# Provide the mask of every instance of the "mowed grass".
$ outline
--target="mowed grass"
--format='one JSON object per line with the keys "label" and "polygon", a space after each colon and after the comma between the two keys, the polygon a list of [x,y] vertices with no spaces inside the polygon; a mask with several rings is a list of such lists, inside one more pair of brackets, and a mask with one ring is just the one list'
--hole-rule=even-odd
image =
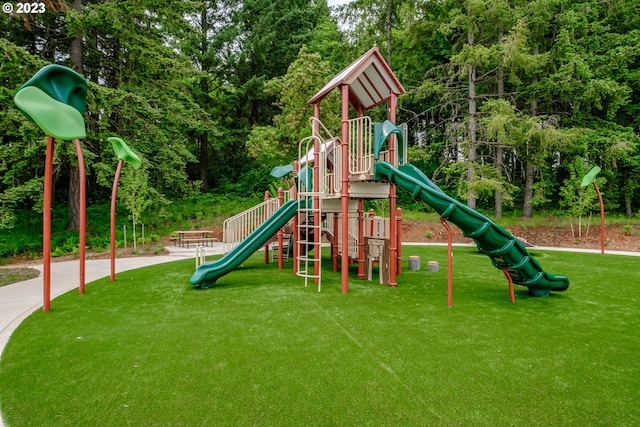
{"label": "mowed grass", "polygon": [[[420,255],[423,271],[404,270],[396,289],[357,279],[355,265],[348,295],[340,292],[339,274],[331,272],[329,259],[324,258],[322,292],[286,271],[264,265],[262,253],[255,254],[242,267],[221,279],[215,288],[195,289],[187,281],[193,271],[193,261],[176,262],[119,274],[116,283],[105,279],[88,284],[85,296],[74,291],[53,300],[51,313],[36,312],[22,323],[10,340],[0,361],[0,406],[8,426],[247,426],[378,426],[637,425],[640,415],[640,307],[637,287],[640,282],[640,258],[532,251],[548,272],[568,275],[573,283],[567,291],[544,298],[529,297],[525,288],[516,287],[517,304],[510,304],[505,277],[473,248],[454,248],[454,307],[447,308],[445,247],[406,247],[403,256]],[[425,272],[428,259],[440,261],[440,273]]]}

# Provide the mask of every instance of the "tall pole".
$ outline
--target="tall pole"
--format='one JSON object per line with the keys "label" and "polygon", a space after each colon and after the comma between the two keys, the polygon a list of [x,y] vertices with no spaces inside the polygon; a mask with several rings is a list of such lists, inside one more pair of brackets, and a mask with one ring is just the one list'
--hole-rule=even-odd
{"label": "tall pole", "polygon": [[314,112],[314,116],[317,120],[313,122],[313,134],[317,136],[314,138],[313,171],[313,187],[312,191],[316,194],[312,195],[313,205],[314,242],[313,244],[314,254],[314,283],[320,282],[321,232],[320,197],[321,187],[324,183],[320,183],[320,173],[321,167],[324,168],[324,165],[320,166],[320,161],[321,141],[319,137],[320,133],[319,123],[320,113],[320,107],[319,103],[313,103]]}
{"label": "tall pole", "polygon": [[[266,266],[269,262],[269,245],[267,242],[264,247],[264,263]],[[263,220],[266,221],[270,213],[268,211],[267,204],[265,203],[264,215]],[[264,202],[266,202],[270,199],[270,195],[268,190],[266,190],[264,194]]]}
{"label": "tall pole", "polygon": [[341,108],[342,132],[341,137],[342,171],[341,196],[342,228],[341,232],[342,236],[342,242],[341,247],[342,251],[341,266],[341,286],[343,294],[348,292],[349,257],[349,239],[348,228],[349,198],[348,190],[349,180],[349,173],[348,160],[349,154],[348,143],[349,145],[348,124],[349,92],[349,88],[347,84],[341,85]]}
{"label": "tall pole", "polygon": [[123,164],[123,160],[119,160],[116,171],[114,179],[112,190],[111,200],[110,221],[110,237],[111,281],[115,281],[115,262],[116,240],[116,201],[118,184]]}
{"label": "tall pole", "polygon": [[597,176],[601,169],[600,167],[594,166],[582,179],[581,183],[581,187],[585,187],[593,183],[599,202],[600,208],[600,232],[601,254],[604,254],[605,233],[604,226],[604,217],[605,213],[603,200],[597,183]]}
{"label": "tall pole", "polygon": [[[397,277],[396,279],[398,260],[397,244],[396,201],[396,188],[395,184],[390,184],[390,223],[389,227],[390,237],[389,277],[389,285],[393,287],[397,286]],[[389,102],[389,120],[395,124],[396,116],[397,96],[391,92]],[[389,138],[389,150],[390,162],[397,168],[396,156],[395,135],[391,134]]]}
{"label": "tall pole", "polygon": [[605,214],[603,201],[601,193],[598,186],[594,180],[593,184],[598,197],[600,208],[600,236],[601,250],[601,254],[605,254],[605,225],[604,218]]}
{"label": "tall pole", "polygon": [[[283,232],[282,228],[277,231],[278,251],[278,269],[282,270],[284,267],[284,262],[283,255],[284,257],[283,248]],[[283,203],[284,193],[283,189],[280,186],[277,190],[278,208],[282,207]]]}
{"label": "tall pole", "polygon": [[79,294],[85,294],[85,271],[86,249],[86,224],[87,220],[86,213],[86,182],[84,162],[81,145],[79,139],[75,139],[74,143],[78,160],[80,191],[79,199],[80,209],[80,216],[79,245],[80,255]]}
{"label": "tall pole", "polygon": [[47,136],[47,142],[44,179],[43,221],[43,312],[50,312],[50,294],[51,262],[51,216],[52,194],[53,159],[54,153],[55,139],[51,136]]}
{"label": "tall pole", "polygon": [[447,231],[447,295],[448,307],[452,307],[452,231],[445,218],[440,218],[440,221]]}
{"label": "tall pole", "polygon": [[[293,233],[294,237],[293,252],[292,254],[294,262],[293,265],[293,272],[296,276],[298,272],[298,256],[299,232],[299,226],[298,215],[294,215],[293,220]],[[299,165],[297,159],[293,165],[293,174],[292,174],[294,178],[293,193],[292,197],[296,200],[298,200],[298,192],[297,185],[295,177],[296,177],[299,171]]]}

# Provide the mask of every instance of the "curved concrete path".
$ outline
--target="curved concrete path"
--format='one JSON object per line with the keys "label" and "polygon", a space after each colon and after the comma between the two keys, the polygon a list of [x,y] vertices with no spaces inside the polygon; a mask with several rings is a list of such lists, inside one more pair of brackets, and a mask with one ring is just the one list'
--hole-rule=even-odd
{"label": "curved concrete path", "polygon": [[[11,335],[21,322],[36,310],[43,306],[42,275],[36,278],[0,287],[0,357]],[[79,260],[52,263],[51,276],[51,300],[69,291],[79,287]],[[120,258],[116,260],[116,273],[142,267],[189,258],[195,258],[195,248],[168,247],[169,255],[145,257]],[[110,275],[110,260],[106,259],[86,261],[86,284]],[[539,250],[571,251],[575,252],[600,253],[600,250],[585,250],[566,248],[534,247]],[[222,243],[214,243],[214,247],[205,247],[206,255],[222,254]],[[607,251],[606,254],[617,255],[640,256],[640,252]],[[416,243],[404,243],[404,245],[433,245],[442,246],[442,244]],[[43,265],[28,265],[28,267],[37,269],[42,273]],[[472,244],[457,244],[454,246],[475,246]],[[0,413],[0,427],[5,426]]]}

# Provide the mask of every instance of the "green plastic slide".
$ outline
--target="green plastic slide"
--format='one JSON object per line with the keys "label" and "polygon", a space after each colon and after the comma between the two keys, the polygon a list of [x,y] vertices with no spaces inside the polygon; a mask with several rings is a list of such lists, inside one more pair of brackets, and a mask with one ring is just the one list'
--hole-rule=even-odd
{"label": "green plastic slide", "polygon": [[190,279],[190,283],[194,285],[198,285],[203,288],[213,286],[219,278],[227,274],[235,269],[251,255],[263,246],[296,214],[298,209],[297,200],[290,200],[284,204],[272,215],[237,246],[228,253],[222,258],[214,262],[202,264],[198,267]]}
{"label": "green plastic slide", "polygon": [[402,165],[399,169],[386,162],[376,162],[375,167],[375,179],[389,181],[412,193],[414,198],[422,200],[434,209],[442,217],[458,226],[467,237],[474,239],[480,252],[490,257],[494,266],[501,270],[508,270],[514,283],[520,285],[528,287],[530,296],[548,296],[551,291],[564,291],[570,286],[567,276],[553,275],[543,271],[540,265],[527,251],[523,244],[503,228],[481,214],[447,195],[438,187],[421,171],[410,164]]}

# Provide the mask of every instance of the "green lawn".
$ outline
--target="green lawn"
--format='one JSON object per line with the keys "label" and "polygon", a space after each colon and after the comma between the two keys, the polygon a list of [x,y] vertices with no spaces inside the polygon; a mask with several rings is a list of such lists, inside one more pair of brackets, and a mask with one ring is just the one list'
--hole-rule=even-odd
{"label": "green lawn", "polygon": [[74,291],[55,299],[50,313],[37,312],[24,321],[11,338],[0,361],[0,407],[9,426],[175,426],[248,425],[303,426],[309,425],[376,426],[483,426],[536,425],[540,426],[637,425],[640,415],[640,308],[637,286],[640,281],[639,258],[533,251],[544,268],[551,273],[568,275],[573,283],[567,291],[544,298],[529,297],[526,288],[516,287],[517,304],[510,304],[505,276],[472,248],[455,248],[453,309],[447,307],[445,247],[405,247],[403,256],[420,255],[424,270],[429,259],[440,261],[440,273],[405,270],[395,289],[352,278],[348,295],[340,292],[339,275],[329,271],[329,260],[325,261],[322,293],[313,286],[307,288],[290,271],[262,265],[263,254],[257,254],[210,289],[198,290],[187,283],[193,269],[192,259],[119,274],[115,284],[106,279],[89,284],[85,296]]}

